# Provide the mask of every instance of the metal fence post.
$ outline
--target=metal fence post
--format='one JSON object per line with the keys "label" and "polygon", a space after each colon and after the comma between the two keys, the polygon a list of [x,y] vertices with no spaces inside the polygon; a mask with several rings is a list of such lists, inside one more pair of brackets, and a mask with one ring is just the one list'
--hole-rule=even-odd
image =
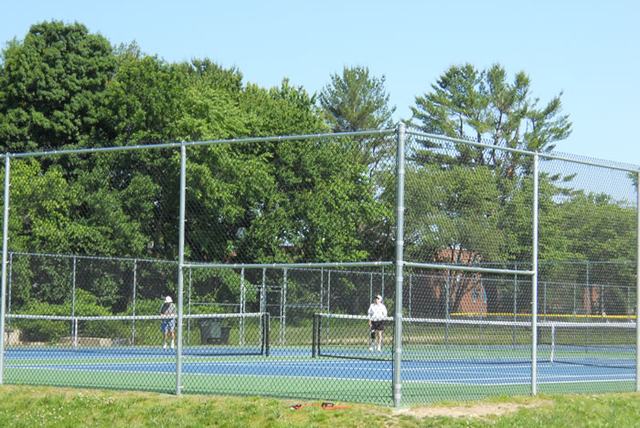
{"label": "metal fence post", "polygon": [[4,378],[5,330],[5,305],[7,285],[7,265],[8,243],[9,204],[10,196],[10,156],[7,152],[5,155],[5,169],[4,192],[3,221],[3,233],[2,256],[2,272],[0,296],[0,385],[4,383]]}
{"label": "metal fence post", "polygon": [[[135,316],[136,314],[136,304],[137,282],[137,259],[134,259],[133,270],[132,298],[132,315]],[[135,345],[135,338],[136,334],[135,325],[135,318],[132,321],[132,338],[131,336],[132,345]]]}
{"label": "metal fence post", "polygon": [[537,395],[537,333],[538,289],[538,232],[539,186],[539,155],[535,152],[533,167],[533,200],[532,215],[533,213],[532,225],[533,229],[532,234],[532,269],[533,273],[532,278],[532,307],[531,324],[532,350],[531,373],[531,395]]}
{"label": "metal fence post", "polygon": [[637,199],[636,204],[637,217],[636,232],[637,236],[636,253],[636,311],[635,309],[636,316],[636,347],[636,392],[640,392],[640,172],[639,170],[636,176],[637,181],[636,186]]}
{"label": "metal fence post", "polygon": [[260,312],[263,313],[267,312],[267,306],[266,285],[266,268],[262,268],[262,281],[260,291]]}
{"label": "metal fence post", "polygon": [[239,333],[240,337],[239,338],[239,342],[240,346],[244,346],[245,342],[245,321],[244,314],[246,311],[246,299],[245,276],[245,271],[244,266],[241,270],[240,287],[240,313],[242,316],[240,319]]}
{"label": "metal fence post", "polygon": [[403,257],[404,243],[403,239],[404,235],[404,191],[405,169],[405,144],[406,132],[404,123],[400,123],[398,127],[396,165],[397,170],[396,177],[397,182],[396,207],[396,220],[397,224],[396,229],[395,264],[396,273],[395,284],[395,292],[396,296],[394,315],[394,331],[393,374],[392,379],[393,401],[395,407],[401,406],[401,371],[402,349],[402,308],[403,274],[404,262]]}
{"label": "metal fence post", "polygon": [[280,297],[281,297],[280,308],[280,344],[283,345],[286,343],[286,317],[287,287],[288,275],[287,268],[284,268],[283,273],[283,284]]}
{"label": "metal fence post", "polygon": [[[192,294],[192,269],[193,268],[189,267],[188,283],[187,310],[187,315],[191,316],[191,312],[192,304],[191,306],[192,298],[191,300]],[[187,322],[187,336],[185,341],[187,345],[189,345],[191,336],[191,318]]]}
{"label": "metal fence post", "polygon": [[176,375],[176,395],[180,395],[182,386],[182,356],[183,334],[183,305],[184,261],[185,231],[186,177],[186,146],[182,143],[181,148],[180,187],[179,227],[179,249],[178,282],[178,306],[177,329]]}
{"label": "metal fence post", "polygon": [[[73,265],[72,272],[72,291],[71,314],[71,318],[75,317],[76,295],[76,286],[77,264],[77,258],[75,255],[73,258],[72,267]],[[73,333],[73,323],[72,321],[71,330],[72,335]]]}
{"label": "metal fence post", "polygon": [[9,255],[9,260],[7,284],[7,295],[6,312],[7,314],[11,314],[12,285],[12,276],[13,256],[14,252],[10,252]]}

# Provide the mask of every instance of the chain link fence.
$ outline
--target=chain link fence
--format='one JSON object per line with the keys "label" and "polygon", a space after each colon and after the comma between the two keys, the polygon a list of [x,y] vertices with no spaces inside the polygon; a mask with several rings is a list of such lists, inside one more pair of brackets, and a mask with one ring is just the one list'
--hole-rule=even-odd
{"label": "chain link fence", "polygon": [[[398,130],[231,140],[4,156],[5,197],[1,376],[4,383],[114,388],[184,393],[263,395],[400,405],[543,392],[637,391],[638,225],[637,167],[550,153],[533,153],[402,129]],[[370,306],[380,294],[388,316],[371,320]],[[164,303],[175,306],[175,312],[160,313]]]}

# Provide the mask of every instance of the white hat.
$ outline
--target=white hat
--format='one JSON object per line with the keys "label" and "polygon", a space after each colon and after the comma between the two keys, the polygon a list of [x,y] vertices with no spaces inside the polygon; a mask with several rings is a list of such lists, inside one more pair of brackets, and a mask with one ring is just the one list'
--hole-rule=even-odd
{"label": "white hat", "polygon": [[165,301],[165,303],[171,303],[173,302],[171,297],[170,296],[166,296]]}
{"label": "white hat", "polygon": [[374,296],[377,298],[381,299],[382,301],[382,296],[378,294],[379,295]]}

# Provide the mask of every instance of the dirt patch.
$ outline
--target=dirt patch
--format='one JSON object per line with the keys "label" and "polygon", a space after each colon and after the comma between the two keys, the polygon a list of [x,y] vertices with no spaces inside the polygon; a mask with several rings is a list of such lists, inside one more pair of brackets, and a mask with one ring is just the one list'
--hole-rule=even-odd
{"label": "dirt patch", "polygon": [[536,408],[551,405],[552,401],[538,401],[534,403],[484,403],[466,406],[462,406],[446,407],[442,406],[434,407],[420,407],[396,410],[395,414],[400,415],[407,415],[419,418],[438,417],[477,417],[498,416],[516,412],[521,409],[528,408]]}

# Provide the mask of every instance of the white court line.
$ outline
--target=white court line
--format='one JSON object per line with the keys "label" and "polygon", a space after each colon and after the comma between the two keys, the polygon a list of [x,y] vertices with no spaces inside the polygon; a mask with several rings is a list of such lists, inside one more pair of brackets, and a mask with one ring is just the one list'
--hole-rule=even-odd
{"label": "white court line", "polygon": [[[97,372],[106,373],[110,373],[129,374],[127,373],[150,375],[156,374],[161,375],[175,375],[175,370],[169,371],[158,371],[154,372],[144,371],[129,371],[107,370],[82,369],[70,367],[65,368],[47,367],[27,367],[29,369],[39,370],[60,371],[86,372],[93,373]],[[292,376],[276,376],[279,377],[301,379],[310,379],[352,381],[375,382],[383,382],[391,384],[391,379],[382,379],[360,378],[348,377],[326,376],[304,376],[300,375]],[[274,377],[273,373],[261,374],[209,373],[203,373],[199,372],[193,373],[188,373],[182,372],[183,379],[186,376],[208,377],[217,376],[246,377],[252,378],[253,377],[257,378]],[[18,367],[23,370],[25,367]]]}
{"label": "white court line", "polygon": [[[415,380],[403,379],[402,383],[421,383],[455,385],[492,386],[526,385],[530,384],[530,377],[520,376],[521,382],[506,382],[484,383],[478,381],[501,381],[504,377],[483,378],[473,377],[475,378],[435,379],[419,379]],[[153,372],[133,370],[121,371],[117,369],[95,368],[63,367],[37,366],[21,366],[17,367],[6,367],[9,368],[56,371],[95,372],[111,373],[158,374],[175,374],[175,370],[165,371],[157,371]],[[556,376],[551,376],[548,381],[546,376],[542,376],[542,379],[539,378],[538,383],[547,384],[580,383],[628,382],[635,380],[635,376],[630,376],[627,378],[607,378],[607,375],[599,375],[594,378],[578,375],[557,376],[558,378],[580,378],[573,380],[555,380]],[[281,377],[307,379],[351,380],[374,382],[391,382],[391,379],[378,379],[335,376],[296,375],[294,376],[278,376]],[[194,373],[183,373],[183,375],[192,376],[222,376],[255,377],[261,378],[268,377],[274,377],[273,373],[258,373],[246,374],[224,373],[205,373],[198,372]],[[597,379],[599,377],[604,379]]]}
{"label": "white court line", "polygon": [[[471,384],[467,383],[457,383],[450,380],[403,380],[403,383],[422,383],[443,385],[470,386],[484,386],[488,387],[495,386],[507,386],[526,385],[530,385],[531,381],[525,382],[486,383],[475,383]],[[560,384],[583,383],[603,383],[612,382],[614,383],[631,382],[635,381],[635,377],[628,379],[605,379],[599,380],[595,379],[591,380],[587,379],[566,381],[538,381],[537,384]]]}

